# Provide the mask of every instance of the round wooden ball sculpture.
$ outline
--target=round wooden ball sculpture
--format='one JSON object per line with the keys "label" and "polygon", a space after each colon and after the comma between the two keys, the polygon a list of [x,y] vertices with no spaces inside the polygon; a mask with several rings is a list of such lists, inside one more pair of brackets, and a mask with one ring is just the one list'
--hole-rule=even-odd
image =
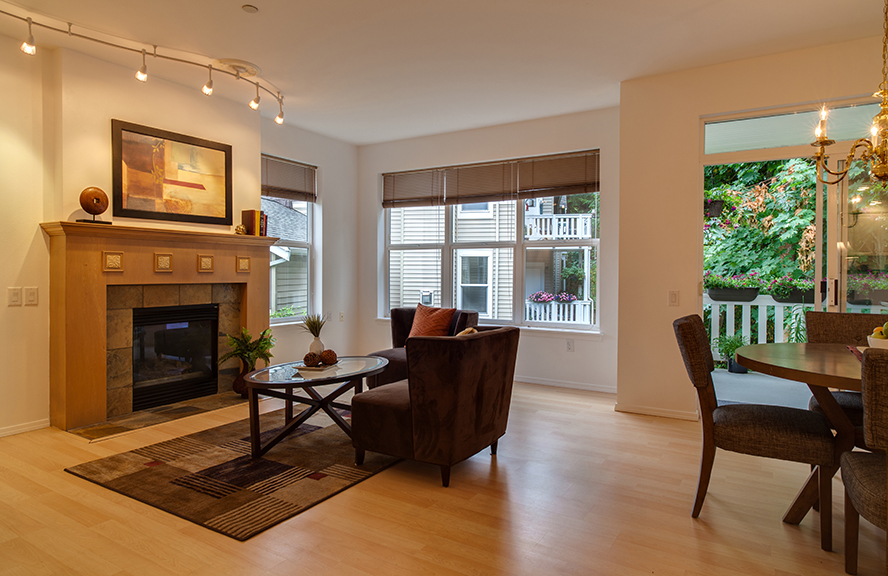
{"label": "round wooden ball sculpture", "polygon": [[96,222],[95,217],[105,212],[108,208],[109,204],[109,200],[105,192],[101,189],[97,187],[88,187],[81,192],[79,200],[81,206],[84,211],[93,216],[93,220],[77,220],[81,222]]}

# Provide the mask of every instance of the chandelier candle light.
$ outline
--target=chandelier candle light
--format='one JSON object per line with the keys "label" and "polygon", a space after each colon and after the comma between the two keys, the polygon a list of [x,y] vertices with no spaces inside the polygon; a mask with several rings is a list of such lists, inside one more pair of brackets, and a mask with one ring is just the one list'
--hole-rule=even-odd
{"label": "chandelier candle light", "polygon": [[[873,119],[871,131],[872,139],[862,138],[855,141],[846,159],[844,169],[832,171],[826,164],[828,156],[824,149],[836,142],[827,137],[827,111],[825,107],[821,110],[821,119],[815,131],[815,141],[811,145],[819,148],[814,156],[817,166],[817,177],[820,182],[831,185],[841,182],[847,175],[851,165],[860,148],[862,150],[859,159],[868,164],[871,180],[879,182],[888,182],[888,0],[886,0],[884,11],[882,58],[883,62],[882,73],[882,81],[877,92],[872,95],[881,99],[880,111]],[[823,172],[836,178],[830,181],[829,176],[823,176]]]}

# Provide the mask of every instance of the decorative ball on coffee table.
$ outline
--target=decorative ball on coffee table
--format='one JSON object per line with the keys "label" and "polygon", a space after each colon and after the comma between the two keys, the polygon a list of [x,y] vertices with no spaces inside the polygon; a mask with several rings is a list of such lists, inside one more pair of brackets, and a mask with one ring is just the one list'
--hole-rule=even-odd
{"label": "decorative ball on coffee table", "polygon": [[337,355],[335,351],[331,349],[326,349],[320,353],[320,360],[322,364],[328,365],[332,365],[336,363],[338,359]]}
{"label": "decorative ball on coffee table", "polygon": [[110,222],[105,222],[97,221],[95,217],[105,212],[108,208],[109,204],[109,200],[105,192],[101,189],[97,187],[87,187],[81,192],[79,200],[81,206],[84,211],[93,216],[92,220],[79,219],[78,222],[98,222],[110,224]]}

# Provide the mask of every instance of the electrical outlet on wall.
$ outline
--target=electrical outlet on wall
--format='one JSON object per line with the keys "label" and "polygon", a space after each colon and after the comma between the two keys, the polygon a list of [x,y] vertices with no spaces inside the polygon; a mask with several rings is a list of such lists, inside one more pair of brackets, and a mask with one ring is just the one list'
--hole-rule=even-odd
{"label": "electrical outlet on wall", "polygon": [[568,339],[567,341],[566,339],[567,345],[567,351],[570,352],[574,352],[574,342],[572,339]]}
{"label": "electrical outlet on wall", "polygon": [[339,315],[339,320],[340,322],[344,322],[345,317],[345,313],[344,312],[340,312]]}
{"label": "electrical outlet on wall", "polygon": [[667,305],[672,307],[679,306],[679,290],[669,290],[668,292]]}

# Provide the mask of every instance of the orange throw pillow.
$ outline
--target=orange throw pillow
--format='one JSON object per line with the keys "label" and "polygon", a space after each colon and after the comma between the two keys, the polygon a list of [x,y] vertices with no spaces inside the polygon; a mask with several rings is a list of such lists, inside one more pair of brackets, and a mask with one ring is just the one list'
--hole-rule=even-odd
{"label": "orange throw pillow", "polygon": [[408,337],[421,336],[448,336],[450,327],[455,308],[446,309],[430,307],[418,303],[413,323]]}

